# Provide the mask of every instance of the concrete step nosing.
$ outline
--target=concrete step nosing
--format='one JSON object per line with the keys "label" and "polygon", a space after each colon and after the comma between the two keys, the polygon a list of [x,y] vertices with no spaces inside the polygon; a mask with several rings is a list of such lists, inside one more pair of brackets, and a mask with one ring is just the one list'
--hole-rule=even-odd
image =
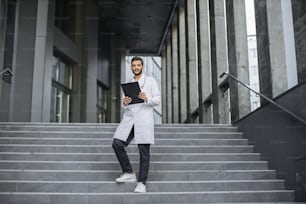
{"label": "concrete step nosing", "polygon": [[[87,137],[89,138],[83,137],[85,138],[78,137],[80,138],[66,137],[61,138],[47,137],[0,137],[0,143],[2,139],[3,140],[53,140],[61,140],[80,141],[84,141],[82,140],[89,141],[111,141],[114,139],[112,138],[96,138],[92,137],[92,138]],[[198,139],[192,138],[188,139],[184,138],[156,138],[155,141],[247,141],[247,139],[240,138],[234,139],[235,138],[224,139],[218,138],[214,139],[210,138],[196,138]]]}
{"label": "concrete step nosing", "polygon": [[[253,170],[150,170],[151,173],[199,173],[239,173],[266,172],[276,172],[276,170],[272,170],[268,169],[264,170],[260,169],[257,170],[255,169]],[[121,172],[123,171],[117,170],[54,170],[34,169],[0,169],[0,172],[34,172],[55,173],[103,173]]]}
{"label": "concrete step nosing", "polygon": [[[185,192],[187,191],[171,192],[147,192],[143,194],[160,195],[167,195],[186,194],[184,195],[193,194],[191,195],[200,194],[225,194],[223,193],[230,194],[236,194],[257,193],[294,193],[294,190],[248,190],[244,191],[238,190],[240,191],[193,191]],[[86,192],[82,193],[58,192],[0,192],[0,195],[135,195],[135,193],[131,192],[121,192],[101,193],[90,193]]]}
{"label": "concrete step nosing", "polygon": [[[258,180],[260,179],[256,180],[222,180],[196,181],[149,181],[146,183],[151,184],[201,184],[220,183],[283,183],[284,181],[285,180],[275,179]],[[39,183],[48,184],[88,184],[116,184],[116,182],[114,181],[72,181],[44,180],[0,180],[0,183],[36,183],[41,184]]]}
{"label": "concrete step nosing", "polygon": [[[0,152],[0,155],[7,155],[11,154],[24,155],[114,155],[114,153],[95,153],[77,152]],[[246,152],[236,153],[181,153],[177,152],[179,153],[151,153],[151,155],[159,155],[163,156],[174,155],[182,155],[187,156],[185,155],[192,156],[228,156],[226,155],[233,156],[239,156],[250,155],[259,156],[262,154],[258,153],[250,153]],[[139,153],[129,153],[129,155],[139,155]]]}
{"label": "concrete step nosing", "polygon": [[[0,134],[3,133],[27,133],[46,134],[63,134],[67,133],[72,134],[114,134],[115,131],[50,131],[32,130],[0,130]],[[203,132],[189,131],[191,132],[184,131],[183,134],[189,135],[190,134],[231,134],[235,134],[239,135],[244,133],[238,132]],[[181,134],[183,133],[181,132],[174,132],[168,131],[170,132],[165,132],[155,131],[155,134],[162,134],[160,135],[167,134]]]}
{"label": "concrete step nosing", "polygon": [[[52,145],[44,144],[0,144],[0,147],[99,147],[101,148],[110,147],[110,145],[61,145],[55,144],[57,145],[50,144]],[[245,147],[249,148],[250,147],[255,147],[252,145],[154,145],[150,148],[168,147],[166,148],[182,148],[186,147],[191,148],[204,148],[215,147],[230,148]],[[137,147],[137,145],[136,144],[132,144],[128,146],[131,147]]]}
{"label": "concrete step nosing", "polygon": [[[154,164],[256,164],[265,164],[268,162],[266,161],[152,161],[149,163]],[[48,161],[28,160],[22,160],[24,161],[16,160],[0,160],[0,163],[64,163],[71,164],[69,163],[75,164],[73,163],[92,164],[90,163],[97,164],[118,164],[118,162],[116,161],[60,161],[62,160],[54,161]],[[140,163],[136,161],[131,161],[131,164],[135,163],[136,164]]]}

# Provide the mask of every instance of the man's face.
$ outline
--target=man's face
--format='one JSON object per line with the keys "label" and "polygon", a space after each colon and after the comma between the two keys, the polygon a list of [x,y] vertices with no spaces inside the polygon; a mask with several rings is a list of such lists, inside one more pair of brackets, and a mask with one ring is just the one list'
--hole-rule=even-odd
{"label": "man's face", "polygon": [[132,62],[131,63],[131,68],[134,75],[140,75],[142,74],[143,66],[140,60],[136,60]]}

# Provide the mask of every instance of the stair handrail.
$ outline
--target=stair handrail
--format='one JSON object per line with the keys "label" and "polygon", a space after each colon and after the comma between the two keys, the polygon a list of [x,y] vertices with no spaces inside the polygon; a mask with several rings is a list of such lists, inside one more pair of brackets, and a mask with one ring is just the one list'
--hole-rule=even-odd
{"label": "stair handrail", "polygon": [[253,92],[260,96],[272,104],[285,112],[291,116],[305,125],[306,125],[306,120],[305,120],[299,116],[289,110],[281,105],[277,103],[268,97],[261,93],[253,89],[248,85],[238,79],[233,75],[227,72],[223,72],[220,76],[221,79],[224,75],[230,76],[229,77],[248,89]]}

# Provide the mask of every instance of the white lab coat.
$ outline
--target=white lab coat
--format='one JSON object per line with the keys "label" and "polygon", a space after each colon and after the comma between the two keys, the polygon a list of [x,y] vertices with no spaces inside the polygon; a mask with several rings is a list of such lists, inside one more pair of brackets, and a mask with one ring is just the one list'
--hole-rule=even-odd
{"label": "white lab coat", "polygon": [[[136,144],[154,144],[154,128],[153,111],[153,107],[159,105],[160,101],[160,92],[156,81],[153,77],[146,76],[143,74],[141,78],[140,78],[138,82],[142,92],[146,93],[147,99],[148,99],[146,103],[130,104],[132,105],[122,106],[124,110],[123,117],[121,121],[116,130],[113,138],[116,138],[123,141],[126,141],[128,137],[133,125],[134,125],[134,140]],[[130,82],[134,81],[133,78]]]}

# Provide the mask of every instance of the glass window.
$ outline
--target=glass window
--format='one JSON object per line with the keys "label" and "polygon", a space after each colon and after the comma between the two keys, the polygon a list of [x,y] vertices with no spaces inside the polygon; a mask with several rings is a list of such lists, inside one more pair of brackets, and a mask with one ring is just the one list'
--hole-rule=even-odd
{"label": "glass window", "polygon": [[100,123],[106,123],[107,121],[107,98],[108,92],[107,88],[106,88],[101,84],[103,83],[98,82],[97,85],[97,122]]}
{"label": "glass window", "polygon": [[64,62],[60,59],[56,57],[53,58],[52,77],[52,82],[51,99],[50,122],[71,122],[71,103],[72,83],[72,66],[67,63]]}
{"label": "glass window", "polygon": [[256,109],[259,107],[258,103],[259,102],[255,101],[253,103],[253,108]]}
{"label": "glass window", "polygon": [[250,66],[251,74],[257,74],[257,66],[251,65]]}
{"label": "glass window", "polygon": [[250,50],[250,56],[254,58],[258,57],[257,56],[257,49],[253,48],[251,49]]}
{"label": "glass window", "polygon": [[69,94],[62,90],[58,88],[54,87],[52,87],[52,91],[51,102],[52,106],[51,107],[51,114],[50,122],[60,122],[58,123],[65,122],[70,122],[70,117],[71,113],[70,108],[70,94]]}
{"label": "glass window", "polygon": [[57,61],[55,65],[53,65],[52,74],[52,78],[55,82],[56,81],[61,84],[70,89],[72,88],[72,70],[70,65],[68,65],[61,61],[57,59],[56,61]]}
{"label": "glass window", "polygon": [[60,29],[63,32],[69,37],[73,40],[74,40],[75,30],[75,19],[76,11],[75,13],[77,1],[73,0],[56,0],[55,7],[55,23],[56,27]]}
{"label": "glass window", "polygon": [[[254,90],[258,91],[259,89],[259,76],[258,69],[257,48],[256,27],[254,0],[246,0],[245,2],[246,16],[247,29],[248,41],[248,45],[249,65],[249,77],[251,86]],[[257,108],[260,104],[260,100],[258,96],[252,92],[250,95],[250,101],[254,101],[251,104],[251,109],[252,111]]]}

